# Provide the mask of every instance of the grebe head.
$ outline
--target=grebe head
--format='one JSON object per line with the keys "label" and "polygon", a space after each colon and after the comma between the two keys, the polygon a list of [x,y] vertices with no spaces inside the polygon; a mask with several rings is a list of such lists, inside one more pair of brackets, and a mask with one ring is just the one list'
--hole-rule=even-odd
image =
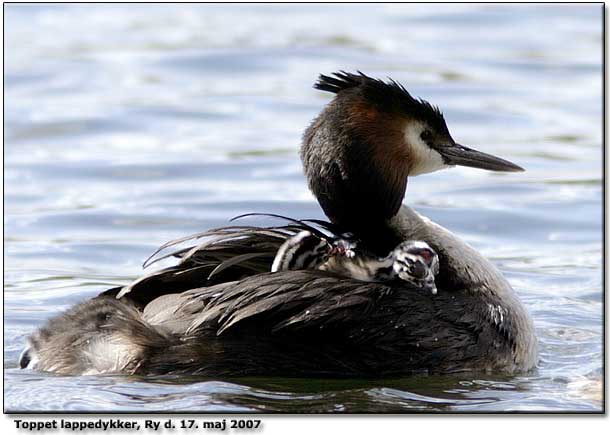
{"label": "grebe head", "polygon": [[328,217],[336,223],[345,224],[348,230],[360,230],[363,224],[376,224],[378,220],[387,220],[397,213],[405,193],[408,177],[459,165],[495,171],[523,171],[521,167],[498,157],[471,149],[457,143],[450,134],[441,111],[424,100],[415,98],[400,84],[392,80],[386,82],[371,78],[361,73],[355,74],[340,72],[330,76],[321,75],[314,88],[337,94],[304,133],[301,156],[310,186]]}
{"label": "grebe head", "polygon": [[327,239],[318,235],[312,234],[310,231],[304,230],[289,238],[281,245],[277,252],[272,265],[271,272],[290,270],[316,269],[328,261],[333,256],[352,258],[355,256],[356,241],[348,234],[343,235],[347,238],[331,238]]}
{"label": "grebe head", "polygon": [[326,262],[329,258],[333,247],[327,240],[315,235],[308,231],[302,231],[292,237],[287,239],[281,246],[276,254],[272,265],[271,272],[290,270],[314,269]]}
{"label": "grebe head", "polygon": [[398,245],[390,255],[393,260],[393,269],[400,279],[410,283],[415,286],[429,291],[433,294],[437,294],[437,289],[435,283],[435,277],[439,271],[439,261],[436,252],[426,243],[422,241],[407,241]]}

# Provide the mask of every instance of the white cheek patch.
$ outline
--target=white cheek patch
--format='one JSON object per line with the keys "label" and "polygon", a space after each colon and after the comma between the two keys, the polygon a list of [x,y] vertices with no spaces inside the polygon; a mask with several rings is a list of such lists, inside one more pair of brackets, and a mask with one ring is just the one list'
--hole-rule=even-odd
{"label": "white cheek patch", "polygon": [[19,359],[20,365],[22,360],[26,355],[29,360],[28,364],[24,367],[21,368],[32,369],[36,369],[37,364],[39,360],[39,359],[33,348],[29,342],[28,343],[26,347],[21,353]]}
{"label": "white cheek patch", "polygon": [[409,152],[412,163],[411,169],[408,175],[414,176],[439,170],[451,167],[451,165],[445,164],[441,155],[436,151],[428,146],[421,138],[421,134],[424,130],[424,125],[419,122],[409,122],[405,129],[404,135],[406,144],[409,148]]}

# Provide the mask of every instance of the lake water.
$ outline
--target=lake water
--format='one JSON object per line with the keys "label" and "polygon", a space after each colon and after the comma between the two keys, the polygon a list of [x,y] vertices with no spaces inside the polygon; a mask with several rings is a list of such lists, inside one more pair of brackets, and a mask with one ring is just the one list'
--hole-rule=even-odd
{"label": "lake water", "polygon": [[[603,368],[602,185],[602,5],[176,5],[5,6],[5,95],[4,404],[7,411],[210,411],[355,412],[462,411],[594,411],[602,409]],[[306,186],[297,153],[302,132],[330,97],[311,88],[318,73],[359,70],[381,78],[389,76],[443,109],[453,137],[461,143],[507,158],[528,169],[525,173],[501,174],[459,168],[410,179],[405,202],[470,242],[502,270],[533,316],[541,347],[538,370],[523,376],[424,376],[370,381],[267,378],[227,379],[107,376],[63,377],[16,368],[26,337],[46,319],[111,286],[126,283],[142,274],[141,262],[165,241],[224,223],[237,214],[262,210],[297,217],[323,217]]]}

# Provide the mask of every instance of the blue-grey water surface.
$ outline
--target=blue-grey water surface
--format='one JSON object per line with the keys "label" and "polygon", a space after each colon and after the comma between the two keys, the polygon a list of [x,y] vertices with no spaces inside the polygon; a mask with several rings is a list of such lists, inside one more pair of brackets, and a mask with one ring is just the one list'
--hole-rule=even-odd
{"label": "blue-grey water surface", "polygon": [[[593,411],[602,409],[602,311],[602,5],[172,5],[5,5],[5,137],[4,404],[7,411],[210,411],[352,412],[465,411]],[[405,202],[461,236],[494,262],[508,278],[534,318],[541,349],[538,369],[527,375],[418,376],[383,380],[331,380],[274,378],[214,379],[181,377],[57,376],[16,368],[27,335],[48,318],[109,287],[128,282],[142,273],[141,262],[164,241],[222,224],[235,215],[259,210],[299,217],[323,217],[307,188],[298,157],[301,132],[331,97],[310,87],[319,73],[357,69],[382,78],[390,76],[441,108],[456,141],[509,159],[527,168],[526,173],[502,174],[459,168],[410,179]]]}

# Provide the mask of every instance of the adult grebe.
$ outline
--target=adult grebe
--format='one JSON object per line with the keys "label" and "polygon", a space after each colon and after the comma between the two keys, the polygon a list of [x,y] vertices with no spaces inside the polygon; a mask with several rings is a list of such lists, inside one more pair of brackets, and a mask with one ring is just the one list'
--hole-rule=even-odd
{"label": "adult grebe", "polygon": [[[463,147],[451,138],[441,112],[423,100],[414,99],[400,84],[342,72],[333,77],[321,76],[315,87],[337,95],[305,132],[301,155],[309,185],[332,223],[290,220],[287,225],[265,228],[238,226],[211,230],[191,237],[205,239],[198,245],[155,257],[180,256],[180,264],[144,277],[125,287],[109,290],[51,320],[31,336],[19,366],[65,374],[120,373],[147,374],[187,373],[215,376],[232,375],[337,376],[386,376],[422,372],[450,372],[466,370],[525,371],[535,366],[537,353],[532,321],[506,280],[493,265],[453,234],[401,204],[408,177],[458,164],[496,171],[522,170],[510,162]],[[365,282],[318,270],[268,272],[280,246],[303,230],[315,233],[331,232],[338,237],[349,230],[368,250],[384,255],[404,240],[423,240],[439,255],[440,269],[435,282],[440,292],[433,296],[403,281]]]}

